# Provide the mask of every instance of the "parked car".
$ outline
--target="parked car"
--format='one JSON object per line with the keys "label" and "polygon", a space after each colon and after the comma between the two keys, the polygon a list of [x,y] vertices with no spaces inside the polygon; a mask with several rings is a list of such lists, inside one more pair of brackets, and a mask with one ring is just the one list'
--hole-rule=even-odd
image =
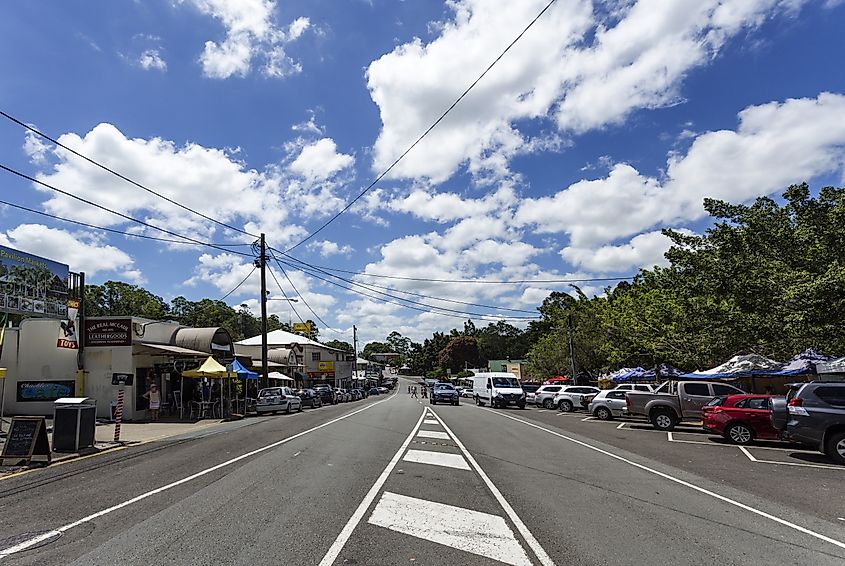
{"label": "parked car", "polygon": [[632,384],[620,384],[615,387],[614,390],[621,391],[634,391],[653,392],[657,386],[650,384]]}
{"label": "parked car", "polygon": [[782,432],[782,436],[787,440],[810,446],[824,453],[836,463],[845,465],[845,382],[816,381],[791,387],[785,400],[773,399],[771,419],[774,427]]}
{"label": "parked car", "polygon": [[514,374],[506,372],[479,372],[473,376],[473,394],[477,405],[482,406],[487,402],[493,407],[506,407],[510,405],[515,405],[521,409],[525,409],[525,394],[518,380]]}
{"label": "parked car", "polygon": [[380,393],[379,388],[375,387],[373,387],[368,390],[369,395],[379,395]]}
{"label": "parked car", "polygon": [[533,404],[534,402],[536,392],[541,386],[537,384],[522,384],[522,389],[526,396],[526,403]]}
{"label": "parked car", "polygon": [[722,383],[702,381],[668,381],[652,392],[632,391],[626,392],[627,412],[633,415],[645,415],[655,428],[662,431],[672,431],[681,420],[697,419],[701,418],[702,408],[715,397],[746,393],[735,387]]}
{"label": "parked car", "polygon": [[302,404],[300,399],[291,388],[285,387],[274,387],[260,390],[258,396],[256,406],[256,411],[258,414],[267,413],[277,413],[282,410],[289,414],[292,410],[302,411]]}
{"label": "parked car", "polygon": [[587,409],[588,412],[600,420],[610,420],[621,415],[625,412],[627,407],[626,400],[626,390],[610,389],[612,390],[601,390],[589,403]]}
{"label": "parked car", "polygon": [[350,389],[348,392],[352,401],[356,401],[361,399],[362,397],[360,391],[357,389]]}
{"label": "parked car", "polygon": [[325,384],[319,384],[315,385],[314,389],[320,398],[323,404],[337,404],[338,401],[334,390],[329,385]]}
{"label": "parked car", "polygon": [[379,386],[378,389],[381,394],[386,394],[390,391],[389,390],[388,388],[383,386]]}
{"label": "parked car", "polygon": [[322,401],[320,397],[317,392],[313,389],[302,389],[296,392],[297,396],[301,399],[302,406],[310,408],[318,408],[322,406]]}
{"label": "parked car", "polygon": [[586,410],[591,399],[597,395],[601,390],[595,387],[589,386],[564,386],[553,398],[553,406],[557,406],[560,411],[566,412],[570,412],[577,409],[582,409]]}
{"label": "parked car", "polygon": [[534,398],[534,402],[537,407],[543,407],[547,409],[554,409],[554,397],[565,385],[542,385],[535,393]]}
{"label": "parked car", "polygon": [[335,391],[337,397],[338,403],[347,402],[351,400],[351,397],[347,390],[343,388],[336,388]]}
{"label": "parked car", "polygon": [[703,426],[705,430],[722,436],[731,443],[743,445],[751,443],[754,439],[771,440],[779,439],[779,432],[771,423],[771,395],[738,395],[723,397],[716,397],[703,407],[702,412]]}
{"label": "parked car", "polygon": [[433,386],[430,395],[430,404],[435,405],[439,402],[445,402],[454,405],[459,405],[459,396],[457,390],[449,383],[438,383]]}
{"label": "parked car", "polygon": [[473,391],[472,387],[466,387],[461,390],[461,397],[464,397],[472,399],[473,397]]}

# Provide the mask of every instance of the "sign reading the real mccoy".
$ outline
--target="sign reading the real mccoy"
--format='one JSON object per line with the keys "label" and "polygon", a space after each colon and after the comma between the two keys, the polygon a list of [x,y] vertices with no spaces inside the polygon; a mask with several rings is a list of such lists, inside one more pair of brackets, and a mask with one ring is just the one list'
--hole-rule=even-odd
{"label": "sign reading the real mccoy", "polygon": [[131,319],[112,319],[108,320],[85,320],[85,345],[94,347],[99,346],[128,346],[132,344],[132,323]]}

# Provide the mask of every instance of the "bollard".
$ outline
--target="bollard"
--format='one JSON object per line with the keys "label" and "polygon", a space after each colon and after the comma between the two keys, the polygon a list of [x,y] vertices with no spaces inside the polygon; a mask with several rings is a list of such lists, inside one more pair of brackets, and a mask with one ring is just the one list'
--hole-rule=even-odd
{"label": "bollard", "polygon": [[122,387],[118,391],[117,404],[115,410],[115,418],[114,441],[119,443],[120,439],[120,434],[122,418],[122,413],[124,401],[124,389]]}

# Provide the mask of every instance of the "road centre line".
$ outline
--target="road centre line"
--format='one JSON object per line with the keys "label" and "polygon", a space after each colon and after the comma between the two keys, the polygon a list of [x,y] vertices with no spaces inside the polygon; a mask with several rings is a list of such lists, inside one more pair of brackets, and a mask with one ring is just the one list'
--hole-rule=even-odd
{"label": "road centre line", "polygon": [[753,507],[676,477],[649,467],[593,445],[530,422],[489,409],[484,409],[494,414],[519,422],[527,426],[538,429],[609,457],[688,488],[749,512],[770,520],[797,531],[831,544],[845,550],[845,542],[832,538]]}
{"label": "road centre line", "polygon": [[553,561],[504,497],[500,491],[480,466],[464,445],[433,409],[429,409],[444,429],[452,438],[465,457],[482,479],[499,504],[508,516],[539,561],[544,566],[556,566]]}
{"label": "road centre line", "polygon": [[737,446],[752,462],[759,463],[763,463],[792,466],[803,467],[810,467],[824,469],[830,469],[840,471],[845,471],[845,468],[838,466],[834,466],[819,464],[811,464],[796,462],[784,462],[768,460],[762,460],[758,459],[751,454],[746,447],[742,446]]}
{"label": "road centre line", "polygon": [[12,554],[23,551],[42,542],[76,527],[113,512],[168,490],[255,455],[272,449],[310,433],[346,419],[390,400],[396,395],[394,395],[366,406],[281,440],[251,451],[206,469],[176,481],[142,494],[130,499],[97,512],[71,523],[65,525],[7,548],[0,550],[0,560]]}
{"label": "road centre line", "polygon": [[427,414],[428,409],[424,408],[422,414],[410,433],[365,496],[324,556],[318,566],[331,566],[337,558],[359,523],[386,481],[417,432]]}

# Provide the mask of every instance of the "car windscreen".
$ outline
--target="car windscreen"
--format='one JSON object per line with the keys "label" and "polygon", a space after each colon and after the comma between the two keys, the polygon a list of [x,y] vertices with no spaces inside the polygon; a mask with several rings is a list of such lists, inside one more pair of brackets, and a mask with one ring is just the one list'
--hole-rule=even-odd
{"label": "car windscreen", "polygon": [[716,397],[707,403],[705,406],[720,406],[724,403],[725,399],[724,397]]}
{"label": "car windscreen", "polygon": [[450,385],[446,384],[436,385],[435,388],[437,390],[452,391],[455,389]]}
{"label": "car windscreen", "polygon": [[280,389],[264,389],[259,392],[259,397],[265,397],[278,396],[282,394]]}
{"label": "car windscreen", "polygon": [[513,378],[503,377],[493,377],[492,380],[494,387],[511,388],[520,388],[520,385],[517,379]]}

